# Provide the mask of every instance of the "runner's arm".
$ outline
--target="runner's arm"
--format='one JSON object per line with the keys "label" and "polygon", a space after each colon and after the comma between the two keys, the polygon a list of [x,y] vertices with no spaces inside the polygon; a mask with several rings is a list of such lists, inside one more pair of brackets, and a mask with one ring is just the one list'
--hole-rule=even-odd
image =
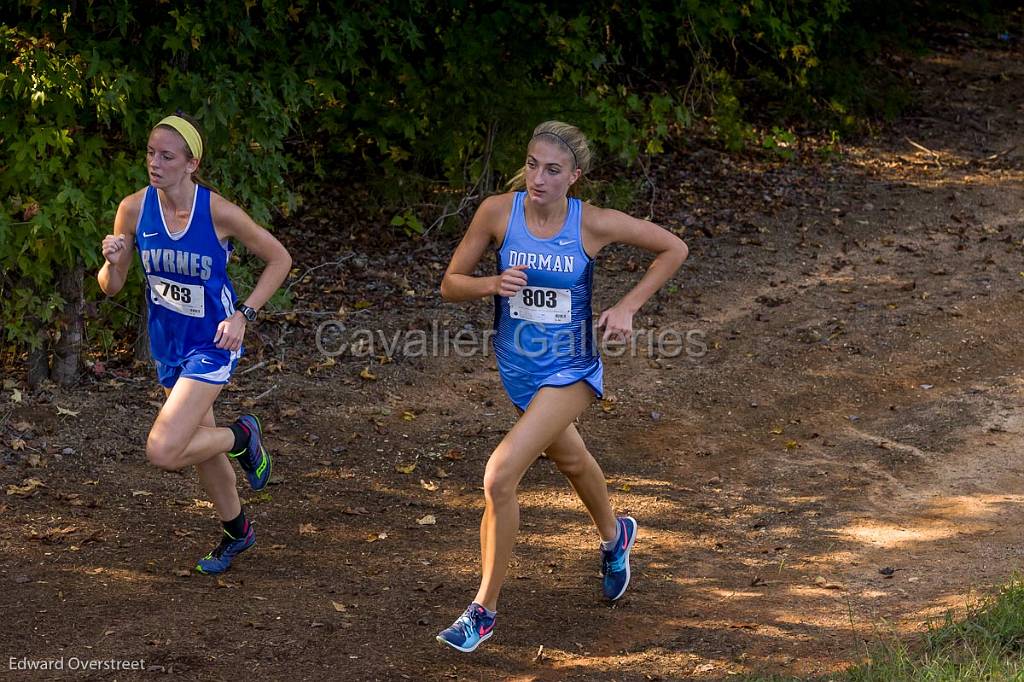
{"label": "runner's arm", "polygon": [[283,283],[291,269],[292,259],[285,247],[268,231],[256,223],[238,206],[217,194],[211,194],[211,213],[218,236],[222,238],[230,237],[236,239],[257,257],[264,261],[265,265],[254,288],[243,303],[255,309],[261,309]]}
{"label": "runner's arm", "polygon": [[652,222],[635,218],[616,210],[602,209],[587,205],[584,214],[585,235],[595,248],[594,253],[610,243],[623,243],[636,246],[655,254],[655,258],[640,281],[616,304],[603,312],[599,320],[599,326],[605,327],[605,338],[614,335],[625,335],[632,331],[632,318],[648,299],[672,277],[688,256],[688,247],[680,238]]}
{"label": "runner's arm", "polygon": [[114,221],[114,233],[105,237],[101,248],[105,261],[97,275],[97,280],[102,291],[108,296],[114,296],[123,288],[134,256],[135,229],[141,208],[138,194],[126,196],[119,204]]}
{"label": "runner's arm", "polygon": [[476,212],[466,233],[454,253],[442,280],[440,289],[442,297],[446,300],[455,302],[472,300],[500,294],[502,276],[476,276],[472,274],[489,246],[497,240],[498,228],[509,211],[510,195],[499,195],[485,199]]}

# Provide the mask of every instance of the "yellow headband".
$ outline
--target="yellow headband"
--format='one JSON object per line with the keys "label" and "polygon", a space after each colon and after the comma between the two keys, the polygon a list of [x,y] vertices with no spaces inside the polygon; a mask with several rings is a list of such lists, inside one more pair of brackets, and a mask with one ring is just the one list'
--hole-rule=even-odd
{"label": "yellow headband", "polygon": [[203,152],[202,138],[195,126],[185,119],[176,115],[171,115],[160,121],[156,126],[165,125],[171,127],[179,133],[185,141],[194,158],[201,160]]}

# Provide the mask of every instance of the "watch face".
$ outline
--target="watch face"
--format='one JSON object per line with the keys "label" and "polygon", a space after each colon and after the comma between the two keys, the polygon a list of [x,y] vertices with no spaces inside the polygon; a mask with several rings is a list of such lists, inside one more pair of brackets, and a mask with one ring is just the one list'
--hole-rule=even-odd
{"label": "watch face", "polygon": [[240,310],[245,318],[249,321],[254,321],[257,316],[257,311],[253,308],[246,306],[241,306]]}

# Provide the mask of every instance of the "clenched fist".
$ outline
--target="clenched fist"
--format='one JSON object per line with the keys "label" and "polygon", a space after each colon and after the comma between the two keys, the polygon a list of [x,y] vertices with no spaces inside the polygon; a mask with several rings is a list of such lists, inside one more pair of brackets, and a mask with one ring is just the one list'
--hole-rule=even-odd
{"label": "clenched fist", "polygon": [[108,235],[104,237],[102,244],[102,255],[108,263],[115,265],[123,262],[125,258],[131,257],[126,246],[124,235]]}
{"label": "clenched fist", "polygon": [[524,265],[517,265],[504,270],[499,277],[497,294],[504,297],[510,297],[514,296],[527,285],[527,277],[524,271],[528,267]]}

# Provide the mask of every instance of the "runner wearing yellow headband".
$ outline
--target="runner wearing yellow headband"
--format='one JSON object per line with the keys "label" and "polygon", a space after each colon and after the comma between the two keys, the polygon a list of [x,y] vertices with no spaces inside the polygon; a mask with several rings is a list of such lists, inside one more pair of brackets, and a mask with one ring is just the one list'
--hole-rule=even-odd
{"label": "runner wearing yellow headband", "polygon": [[[143,268],[148,303],[150,347],[167,398],[149,432],[145,452],[151,464],[171,472],[195,465],[201,482],[214,504],[224,528],[221,543],[194,565],[197,571],[211,575],[227,570],[235,556],[255,544],[255,533],[240,505],[232,459],[237,460],[253,489],[263,489],[271,475],[271,459],[263,441],[261,422],[253,415],[243,415],[228,427],[216,427],[212,406],[241,358],[246,326],[283,282],[292,264],[285,247],[241,209],[195,179],[203,155],[203,139],[197,125],[181,112],[160,121],[149,134],[147,149],[148,186],[122,199],[116,214],[113,233],[104,237],[101,250],[106,262],[98,274],[99,285],[109,297],[123,288],[136,248]],[[267,264],[252,291],[241,304],[226,273],[233,238]]]}

